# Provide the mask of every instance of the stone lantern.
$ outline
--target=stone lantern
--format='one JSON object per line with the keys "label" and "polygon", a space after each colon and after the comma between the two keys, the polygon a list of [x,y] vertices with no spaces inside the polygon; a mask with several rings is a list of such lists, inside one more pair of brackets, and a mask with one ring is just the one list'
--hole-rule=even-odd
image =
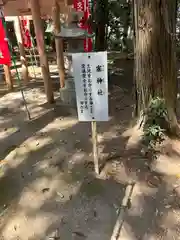
{"label": "stone lantern", "polygon": [[68,24],[61,27],[61,31],[59,34],[55,35],[55,38],[62,38],[65,46],[64,53],[65,69],[66,73],[65,86],[64,88],[60,89],[60,97],[63,104],[68,105],[72,107],[76,107],[76,101],[75,86],[73,78],[72,59],[72,54],[75,53],[83,52],[84,50],[84,40],[86,37],[86,31],[78,27],[78,15],[75,15],[74,18],[71,23]]}

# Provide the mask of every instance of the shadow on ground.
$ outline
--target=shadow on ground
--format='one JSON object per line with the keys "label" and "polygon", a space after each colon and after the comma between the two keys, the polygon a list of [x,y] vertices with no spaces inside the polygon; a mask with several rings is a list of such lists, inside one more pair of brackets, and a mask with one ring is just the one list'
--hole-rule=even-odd
{"label": "shadow on ground", "polygon": [[[100,161],[103,167],[99,179],[94,175],[90,123],[78,123],[76,117],[60,107],[46,108],[42,115],[29,122],[24,122],[12,117],[11,113],[3,115],[7,122],[7,126],[18,125],[18,131],[1,136],[0,143],[2,147],[0,151],[1,157],[7,161],[2,167],[0,183],[0,207],[1,211],[0,234],[5,240],[18,239],[26,240],[63,239],[72,239],[105,240],[110,238],[120,210],[126,187],[129,182],[136,182],[129,208],[125,217],[120,239],[174,239],[179,239],[179,197],[178,188],[173,187],[174,179],[169,180],[168,176],[152,169],[148,159],[142,155],[138,137],[132,140],[133,131],[130,127],[132,112],[132,100],[130,96],[131,90],[125,91],[129,84],[125,83],[121,89],[121,81],[111,77],[109,102],[111,118],[109,122],[98,124],[98,133]],[[149,179],[154,176],[161,176],[161,181],[154,187],[148,185]],[[127,81],[122,75],[122,81]],[[4,122],[0,127],[5,128]],[[123,71],[129,71],[129,67]],[[44,106],[41,102],[39,106]]]}

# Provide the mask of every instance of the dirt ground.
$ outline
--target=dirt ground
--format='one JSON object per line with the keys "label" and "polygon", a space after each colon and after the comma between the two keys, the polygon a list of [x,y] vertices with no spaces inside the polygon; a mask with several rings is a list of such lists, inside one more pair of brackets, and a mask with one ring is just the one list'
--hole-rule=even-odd
{"label": "dirt ground", "polygon": [[[0,240],[7,240],[94,240],[110,240],[116,224],[124,209],[123,221],[119,221],[120,228],[116,239],[129,240],[154,240],[158,239],[169,240],[180,239],[180,160],[180,142],[176,140],[167,140],[162,147],[162,152],[156,160],[152,161],[142,154],[140,140],[140,133],[137,129],[129,127],[132,119],[132,104],[133,66],[132,61],[123,61],[117,65],[122,67],[111,72],[109,82],[109,100],[110,118],[109,122],[98,124],[99,153],[102,170],[99,177],[95,176],[93,166],[91,134],[91,127],[89,123],[79,123],[75,111],[61,105],[57,89],[58,81],[54,79],[54,84],[56,100],[56,104],[52,106],[47,106],[43,90],[43,85],[40,80],[32,81],[24,90],[32,120],[28,121],[19,89],[11,93],[6,92],[1,83],[0,92],[0,158],[1,162],[0,169]],[[132,186],[127,207],[123,203],[127,186]]]}

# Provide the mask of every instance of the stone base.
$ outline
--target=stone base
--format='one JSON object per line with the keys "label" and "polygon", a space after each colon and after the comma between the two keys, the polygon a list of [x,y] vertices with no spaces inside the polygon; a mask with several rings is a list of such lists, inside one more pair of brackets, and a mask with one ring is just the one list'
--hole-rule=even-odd
{"label": "stone base", "polygon": [[76,97],[75,86],[73,78],[69,78],[65,80],[65,88],[60,89],[60,98],[63,105],[67,105],[74,108],[76,107]]}

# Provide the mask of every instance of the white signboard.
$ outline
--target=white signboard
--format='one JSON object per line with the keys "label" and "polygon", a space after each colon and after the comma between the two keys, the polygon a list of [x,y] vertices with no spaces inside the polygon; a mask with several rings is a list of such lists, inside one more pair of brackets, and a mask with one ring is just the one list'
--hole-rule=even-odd
{"label": "white signboard", "polygon": [[108,82],[107,59],[107,52],[94,52],[92,53],[81,53],[73,54],[72,58],[73,60],[73,73],[75,81],[76,97],[77,101],[78,115],[79,121],[108,121]]}

